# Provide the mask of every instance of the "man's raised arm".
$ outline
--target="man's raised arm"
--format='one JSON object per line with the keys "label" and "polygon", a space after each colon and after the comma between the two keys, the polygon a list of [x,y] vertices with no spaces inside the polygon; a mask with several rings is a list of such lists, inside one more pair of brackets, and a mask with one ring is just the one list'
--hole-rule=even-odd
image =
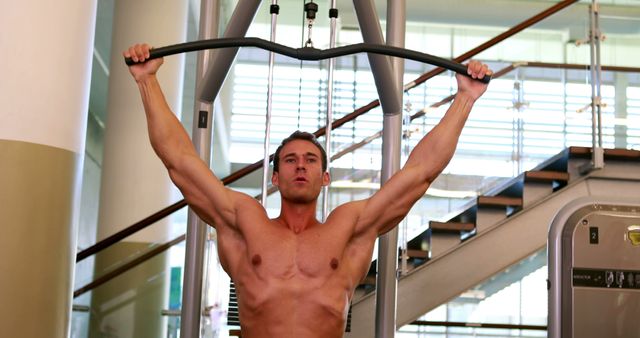
{"label": "man's raised arm", "polygon": [[458,90],[453,102],[442,119],[428,134],[423,137],[412,151],[403,169],[397,173],[375,194],[369,199],[364,201],[356,228],[356,234],[366,232],[374,232],[379,235],[392,229],[402,220],[416,201],[423,196],[429,186],[444,169],[452,158],[458,142],[459,137],[475,101],[486,91],[487,85],[474,79],[482,78],[487,74],[491,73],[485,65],[477,61],[471,61],[468,65],[468,73],[473,79],[460,75],[456,75]]}
{"label": "man's raised arm", "polygon": [[139,44],[131,47],[122,54],[126,57],[131,57],[133,61],[141,63],[130,66],[129,69],[139,88],[147,120],[148,131],[151,145],[168,170],[172,180],[181,191],[189,204],[206,223],[213,225],[223,225],[234,226],[236,214],[235,209],[235,202],[238,194],[225,187],[220,180],[216,178],[209,168],[199,157],[188,135],[169,107],[156,77],[156,73],[163,62],[163,59],[148,60],[150,47],[145,44]]}

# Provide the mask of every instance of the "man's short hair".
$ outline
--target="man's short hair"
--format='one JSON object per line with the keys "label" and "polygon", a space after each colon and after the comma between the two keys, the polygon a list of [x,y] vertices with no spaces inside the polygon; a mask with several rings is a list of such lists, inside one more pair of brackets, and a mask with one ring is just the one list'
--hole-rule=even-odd
{"label": "man's short hair", "polygon": [[321,154],[322,168],[323,172],[327,170],[327,155],[325,150],[322,146],[318,141],[314,134],[297,130],[288,137],[283,140],[280,145],[277,149],[273,161],[273,171],[278,173],[279,169],[280,153],[283,147],[288,143],[295,140],[303,140],[308,141],[315,145],[319,150]]}

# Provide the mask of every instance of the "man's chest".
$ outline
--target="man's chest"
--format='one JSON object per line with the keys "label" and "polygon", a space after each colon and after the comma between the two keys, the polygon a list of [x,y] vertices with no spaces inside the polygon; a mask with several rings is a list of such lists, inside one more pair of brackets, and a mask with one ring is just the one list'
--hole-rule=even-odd
{"label": "man's chest", "polygon": [[265,277],[269,276],[286,279],[296,277],[319,278],[323,276],[328,276],[339,271],[345,263],[345,249],[348,244],[348,236],[338,231],[330,231],[328,226],[319,224],[318,228],[306,230],[300,233],[296,234],[288,229],[273,228],[262,232],[257,236],[247,236],[247,248],[248,258],[251,268],[259,275]]}

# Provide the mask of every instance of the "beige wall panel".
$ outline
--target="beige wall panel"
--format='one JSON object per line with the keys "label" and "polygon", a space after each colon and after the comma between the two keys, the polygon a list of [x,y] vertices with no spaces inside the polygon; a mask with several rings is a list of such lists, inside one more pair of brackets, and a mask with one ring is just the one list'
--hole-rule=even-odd
{"label": "beige wall panel", "polygon": [[74,204],[79,192],[77,177],[82,159],[72,152],[57,148],[17,141],[0,140],[0,215],[2,215],[0,229],[0,298],[3,304],[0,308],[0,326],[3,337],[66,337],[70,318],[73,268],[75,264],[75,239],[77,226],[74,211]]}

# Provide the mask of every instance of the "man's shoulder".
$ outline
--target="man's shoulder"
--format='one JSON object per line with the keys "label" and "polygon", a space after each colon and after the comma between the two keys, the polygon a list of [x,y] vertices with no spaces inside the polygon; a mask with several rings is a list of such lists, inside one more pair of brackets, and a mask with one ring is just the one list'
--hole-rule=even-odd
{"label": "man's shoulder", "polygon": [[255,198],[244,193],[232,190],[232,192],[234,195],[233,197],[235,201],[236,210],[241,211],[241,214],[247,214],[255,217],[256,216],[264,215],[266,218],[266,209]]}
{"label": "man's shoulder", "polygon": [[344,218],[351,219],[349,218],[357,219],[361,213],[364,209],[366,205],[367,200],[357,200],[355,201],[351,201],[343,204],[335,208],[331,213],[329,217],[333,218],[346,219]]}
{"label": "man's shoulder", "polygon": [[257,199],[243,192],[237,191],[232,189],[228,189],[233,195],[237,202],[243,203],[243,206],[246,206],[253,205],[262,207],[261,206]]}

